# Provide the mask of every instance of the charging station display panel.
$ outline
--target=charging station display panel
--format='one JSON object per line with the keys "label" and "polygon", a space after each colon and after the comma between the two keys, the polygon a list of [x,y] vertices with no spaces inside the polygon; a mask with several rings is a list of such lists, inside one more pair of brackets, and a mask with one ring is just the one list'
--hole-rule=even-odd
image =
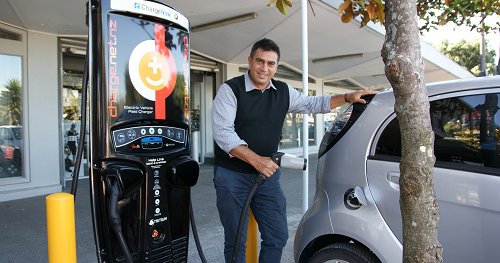
{"label": "charging station display panel", "polygon": [[107,22],[108,38],[105,43],[107,95],[107,118],[110,125],[125,121],[131,121],[145,119],[172,120],[188,124],[189,118],[189,37],[188,32],[170,23],[161,23],[118,14],[109,13]]}

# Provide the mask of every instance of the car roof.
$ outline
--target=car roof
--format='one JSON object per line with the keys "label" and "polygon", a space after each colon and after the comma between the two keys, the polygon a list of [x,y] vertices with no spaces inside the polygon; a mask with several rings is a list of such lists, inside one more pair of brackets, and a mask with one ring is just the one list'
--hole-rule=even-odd
{"label": "car roof", "polygon": [[[481,88],[487,88],[500,87],[500,76],[487,76],[485,77],[480,77],[465,79],[460,79],[452,80],[430,83],[426,85],[427,90],[429,96],[445,93],[457,91],[463,91],[476,89]],[[392,93],[394,89],[388,88],[378,93]]]}
{"label": "car roof", "polygon": [[472,89],[485,88],[500,87],[500,76],[489,76],[487,77],[481,77],[466,79],[462,79],[432,83],[427,85],[427,88],[430,96],[439,93],[457,91],[474,90]]}

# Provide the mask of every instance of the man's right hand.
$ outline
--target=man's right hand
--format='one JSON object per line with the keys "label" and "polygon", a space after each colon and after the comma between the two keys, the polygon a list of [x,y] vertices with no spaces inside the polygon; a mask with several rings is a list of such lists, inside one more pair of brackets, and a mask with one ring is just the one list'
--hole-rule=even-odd
{"label": "man's right hand", "polygon": [[270,157],[266,157],[258,156],[258,157],[254,164],[252,164],[257,171],[261,174],[267,177],[271,177],[276,171],[279,167]]}
{"label": "man's right hand", "polygon": [[257,154],[250,149],[245,145],[241,145],[228,152],[233,156],[238,158],[248,163],[254,167],[259,173],[267,177],[269,177],[273,175],[279,167],[270,157],[264,157]]}

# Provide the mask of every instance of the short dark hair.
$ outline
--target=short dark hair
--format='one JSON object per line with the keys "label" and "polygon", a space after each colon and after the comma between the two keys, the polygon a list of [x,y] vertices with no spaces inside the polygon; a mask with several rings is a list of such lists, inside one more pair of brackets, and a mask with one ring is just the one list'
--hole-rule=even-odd
{"label": "short dark hair", "polygon": [[254,56],[256,52],[259,48],[263,50],[264,51],[273,51],[277,53],[278,57],[278,63],[280,59],[280,50],[278,45],[272,40],[265,38],[263,38],[255,43],[252,47],[250,55],[252,57]]}

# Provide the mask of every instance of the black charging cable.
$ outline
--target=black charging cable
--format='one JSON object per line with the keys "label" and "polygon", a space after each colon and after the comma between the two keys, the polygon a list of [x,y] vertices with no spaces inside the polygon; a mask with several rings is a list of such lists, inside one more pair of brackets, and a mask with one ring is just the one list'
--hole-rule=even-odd
{"label": "black charging cable", "polygon": [[74,166],[72,177],[72,182],[71,193],[76,201],[76,195],[78,184],[78,180],[80,172],[80,168],[82,159],[83,151],[85,141],[87,106],[86,108],[87,100],[88,83],[89,67],[89,52],[88,54],[89,44],[87,40],[86,49],[85,62],[83,75],[82,80],[82,88],[81,111],[80,136],[77,149],[77,154]]}
{"label": "black charging cable", "polygon": [[246,199],[243,207],[241,212],[236,237],[233,248],[233,251],[231,259],[231,263],[235,263],[237,262],[237,258],[239,254],[239,248],[241,241],[241,237],[243,229],[244,222],[247,215],[248,210],[253,197],[255,194],[259,186],[265,181],[266,177],[260,174],[256,177],[256,181],[252,187]]}
{"label": "black charging cable", "polygon": [[121,208],[124,206],[118,203],[123,201],[120,200],[121,196],[121,191],[117,180],[110,180],[110,196],[108,205],[109,213],[109,221],[113,230],[117,237],[120,246],[123,252],[128,263],[133,263],[133,259],[129,250],[122,232],[121,221]]}
{"label": "black charging cable", "polygon": [[201,246],[198,234],[197,229],[194,218],[191,199],[190,200],[189,204],[190,214],[190,219],[193,235],[198,253],[202,262],[203,263],[207,263],[206,259]]}

